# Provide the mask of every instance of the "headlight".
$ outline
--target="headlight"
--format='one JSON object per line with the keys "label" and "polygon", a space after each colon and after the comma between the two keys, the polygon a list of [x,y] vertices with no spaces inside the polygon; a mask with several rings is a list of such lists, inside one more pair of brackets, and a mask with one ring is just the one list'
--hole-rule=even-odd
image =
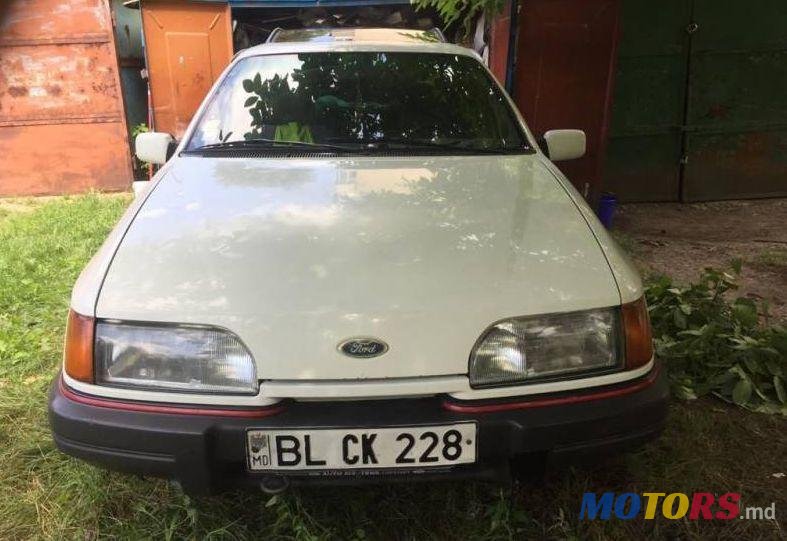
{"label": "headlight", "polygon": [[572,377],[586,373],[612,370],[622,367],[620,324],[620,314],[617,308],[507,319],[490,327],[479,340],[471,354],[469,370],[471,386],[484,386],[527,383],[531,380]]}
{"label": "headlight", "polygon": [[96,382],[104,385],[141,388],[152,390],[194,392],[256,394],[258,386],[254,361],[250,353],[236,336],[227,331],[206,327],[146,325],[100,322],[96,325],[95,352]]}

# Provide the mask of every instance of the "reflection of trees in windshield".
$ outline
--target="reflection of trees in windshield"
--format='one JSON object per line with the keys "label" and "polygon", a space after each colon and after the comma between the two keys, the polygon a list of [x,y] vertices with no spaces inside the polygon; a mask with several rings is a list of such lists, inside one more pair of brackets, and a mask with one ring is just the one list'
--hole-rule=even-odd
{"label": "reflection of trees in windshield", "polygon": [[259,72],[241,82],[246,95],[244,104],[251,118],[244,139],[271,138],[283,141],[329,142],[414,142],[421,141],[458,144],[479,148],[522,148],[523,141],[509,109],[483,69],[474,59],[455,55],[398,53],[320,53],[297,55],[300,66],[285,74],[278,74],[263,80]]}

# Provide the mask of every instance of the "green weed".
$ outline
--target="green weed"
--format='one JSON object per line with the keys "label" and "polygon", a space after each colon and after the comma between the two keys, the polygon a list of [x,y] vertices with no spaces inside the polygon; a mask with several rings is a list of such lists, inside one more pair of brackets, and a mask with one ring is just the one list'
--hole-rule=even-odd
{"label": "green weed", "polygon": [[684,287],[676,287],[668,277],[658,278],[647,287],[647,296],[658,357],[666,361],[674,393],[681,398],[691,399],[711,393],[735,404],[759,412],[787,414],[787,330],[782,326],[761,324],[758,304],[747,298],[728,300],[727,296],[737,288],[735,280],[740,271],[740,261],[728,272],[707,268],[699,281]]}
{"label": "green weed", "polygon": [[766,250],[759,254],[754,260],[753,262],[768,266],[779,267],[787,267],[787,249],[769,249],[771,250]]}

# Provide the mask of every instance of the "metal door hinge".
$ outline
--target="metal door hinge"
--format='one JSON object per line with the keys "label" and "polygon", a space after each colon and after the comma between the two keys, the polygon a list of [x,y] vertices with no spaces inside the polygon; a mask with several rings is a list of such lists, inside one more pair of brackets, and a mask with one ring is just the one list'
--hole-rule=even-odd
{"label": "metal door hinge", "polygon": [[688,34],[692,34],[696,32],[699,28],[699,27],[698,23],[694,22],[692,22],[687,25],[685,30]]}

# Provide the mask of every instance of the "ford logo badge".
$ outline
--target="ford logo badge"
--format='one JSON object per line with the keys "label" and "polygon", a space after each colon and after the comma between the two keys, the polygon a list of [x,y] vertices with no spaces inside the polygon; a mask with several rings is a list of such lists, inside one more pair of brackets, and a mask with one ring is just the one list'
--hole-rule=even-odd
{"label": "ford logo badge", "polygon": [[388,351],[389,347],[385,342],[374,338],[352,338],[344,341],[339,344],[338,349],[344,354],[351,357],[362,358],[370,358],[382,355]]}

